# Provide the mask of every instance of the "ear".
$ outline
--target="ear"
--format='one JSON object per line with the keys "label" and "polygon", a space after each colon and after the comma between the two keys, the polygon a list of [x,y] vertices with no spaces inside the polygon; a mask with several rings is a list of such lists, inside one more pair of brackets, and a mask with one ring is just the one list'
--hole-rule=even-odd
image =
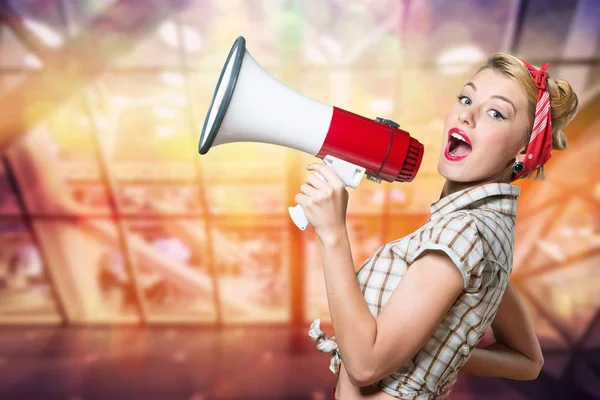
{"label": "ear", "polygon": [[523,147],[515,157],[515,160],[518,162],[523,162],[525,158],[527,152],[527,148],[525,147]]}
{"label": "ear", "polygon": [[517,155],[515,157],[515,161],[518,162],[523,162],[527,153],[528,141],[529,140],[525,141],[524,142],[519,149],[519,151]]}

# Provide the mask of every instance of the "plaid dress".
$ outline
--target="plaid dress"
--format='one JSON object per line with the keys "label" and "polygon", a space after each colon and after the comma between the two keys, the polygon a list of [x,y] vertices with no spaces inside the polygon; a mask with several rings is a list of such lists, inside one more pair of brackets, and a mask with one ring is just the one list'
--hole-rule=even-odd
{"label": "plaid dress", "polygon": [[[434,397],[454,373],[464,366],[470,354],[490,326],[507,286],[512,267],[516,213],[516,199],[521,192],[518,186],[506,183],[490,183],[456,192],[441,199],[431,206],[431,218],[424,226],[406,237],[383,245],[366,261],[357,273],[357,280],[369,309],[374,317],[378,316],[409,267],[423,251],[433,249],[445,252],[454,262],[462,274],[464,281],[464,289],[438,328],[427,343],[403,367],[373,385],[398,399],[429,399]],[[332,354],[331,370],[337,374],[342,357],[336,349]]]}

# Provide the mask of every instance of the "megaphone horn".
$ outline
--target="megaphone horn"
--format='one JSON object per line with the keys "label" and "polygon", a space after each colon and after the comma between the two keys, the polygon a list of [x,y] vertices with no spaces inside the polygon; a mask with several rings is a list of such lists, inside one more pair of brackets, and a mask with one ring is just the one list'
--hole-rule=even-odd
{"label": "megaphone horn", "polygon": [[[367,178],[379,183],[383,180],[390,182],[409,182],[413,180],[421,164],[424,146],[399,127],[398,123],[382,118],[372,120],[339,108],[316,101],[289,88],[269,75],[253,58],[245,48],[245,39],[240,35],[233,44],[219,78],[203,126],[198,146],[198,152],[204,156],[213,146],[236,142],[257,142],[274,144],[299,150],[320,158],[331,167],[346,185],[356,188],[365,173]],[[289,209],[294,223],[301,229],[305,229],[308,223],[300,205]]]}

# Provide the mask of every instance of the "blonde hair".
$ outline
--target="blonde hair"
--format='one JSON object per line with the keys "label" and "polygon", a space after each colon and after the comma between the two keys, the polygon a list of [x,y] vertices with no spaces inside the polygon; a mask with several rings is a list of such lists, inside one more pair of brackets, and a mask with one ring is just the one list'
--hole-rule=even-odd
{"label": "blonde hair", "polygon": [[[552,150],[563,150],[567,148],[567,139],[563,130],[572,120],[575,116],[578,110],[578,98],[571,86],[567,81],[559,79],[554,79],[547,73],[547,86],[550,98],[551,110],[552,134]],[[538,93],[538,89],[530,72],[520,59],[512,55],[505,53],[497,53],[489,57],[486,64],[480,68],[478,72],[485,69],[491,69],[505,76],[514,80],[523,90],[528,100],[529,106],[529,110],[530,124],[524,138],[528,144],[532,127]],[[544,166],[541,166],[537,171],[535,179],[544,179]],[[524,178],[530,177],[534,171],[524,176]]]}

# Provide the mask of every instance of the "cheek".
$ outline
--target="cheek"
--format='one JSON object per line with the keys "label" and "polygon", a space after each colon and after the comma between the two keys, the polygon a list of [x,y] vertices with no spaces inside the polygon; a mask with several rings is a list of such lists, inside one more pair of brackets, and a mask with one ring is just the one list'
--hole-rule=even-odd
{"label": "cheek", "polygon": [[456,109],[456,107],[452,107],[448,113],[447,112],[446,117],[444,122],[444,126],[443,137],[445,142],[445,137],[448,130],[459,125],[458,124],[457,119],[458,121],[458,113]]}
{"label": "cheek", "polygon": [[514,144],[514,135],[508,130],[495,127],[489,129],[486,135],[483,135],[481,142],[482,146],[479,146],[482,148],[493,153],[493,158],[506,158],[509,154],[513,152]]}
{"label": "cheek", "polygon": [[448,129],[455,125],[450,126],[452,125],[450,124],[456,124],[458,117],[457,118],[458,111],[456,106],[452,106],[446,115],[445,122],[445,127]]}

